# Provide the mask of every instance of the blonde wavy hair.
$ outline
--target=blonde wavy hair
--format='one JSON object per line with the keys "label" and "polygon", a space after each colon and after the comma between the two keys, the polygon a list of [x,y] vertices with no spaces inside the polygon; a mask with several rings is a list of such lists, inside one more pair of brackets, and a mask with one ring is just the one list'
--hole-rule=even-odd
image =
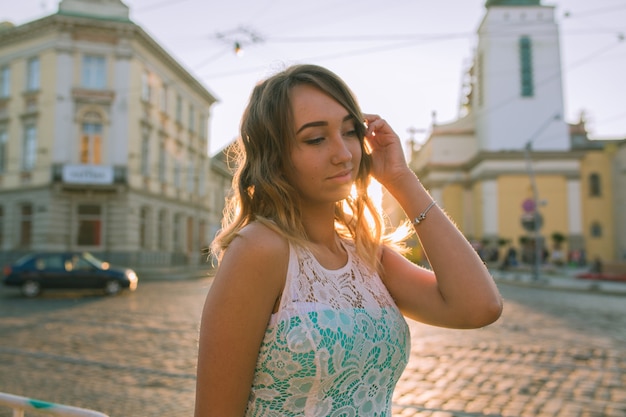
{"label": "blonde wavy hair", "polygon": [[255,86],[241,121],[240,136],[232,149],[235,166],[231,194],[227,199],[221,229],[212,243],[211,248],[218,261],[241,229],[253,221],[260,222],[294,243],[307,245],[307,234],[302,225],[300,203],[297,191],[288,180],[286,174],[291,168],[291,149],[295,140],[295,132],[290,93],[294,86],[305,84],[317,88],[334,99],[347,110],[355,122],[355,128],[361,145],[362,155],[355,183],[356,193],[335,204],[335,224],[339,236],[353,241],[357,252],[370,267],[379,271],[378,253],[382,240],[383,220],[367,193],[370,180],[371,158],[364,140],[366,129],[363,115],[355,98],[346,84],[337,75],[325,68],[314,65],[294,65],[276,74]]}

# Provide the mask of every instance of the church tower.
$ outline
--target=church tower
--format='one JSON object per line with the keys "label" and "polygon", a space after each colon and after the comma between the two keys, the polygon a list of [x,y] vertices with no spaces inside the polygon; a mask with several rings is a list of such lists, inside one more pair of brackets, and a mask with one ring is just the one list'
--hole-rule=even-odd
{"label": "church tower", "polygon": [[564,111],[559,39],[554,7],[541,5],[539,0],[487,0],[485,6],[487,10],[478,30],[478,41],[476,53],[471,107],[475,118],[478,149],[486,151],[521,150],[530,142],[533,150],[563,151],[569,149],[569,140]]}

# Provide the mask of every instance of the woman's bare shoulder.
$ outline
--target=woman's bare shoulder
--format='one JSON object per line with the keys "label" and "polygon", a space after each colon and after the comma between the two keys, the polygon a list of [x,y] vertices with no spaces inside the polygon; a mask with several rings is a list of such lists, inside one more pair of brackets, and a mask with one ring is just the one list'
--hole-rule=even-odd
{"label": "woman's bare shoulder", "polygon": [[276,231],[265,225],[259,222],[252,222],[240,230],[237,235],[232,241],[224,254],[224,258],[230,258],[234,256],[240,259],[244,259],[253,263],[259,268],[267,263],[276,265],[277,262],[287,262],[289,254],[289,244],[287,238],[281,235]]}
{"label": "woman's bare shoulder", "polygon": [[247,243],[259,248],[264,251],[277,251],[282,252],[288,250],[289,244],[287,238],[277,232],[269,227],[259,222],[252,222],[244,227],[238,234],[238,236],[235,240],[239,238]]}

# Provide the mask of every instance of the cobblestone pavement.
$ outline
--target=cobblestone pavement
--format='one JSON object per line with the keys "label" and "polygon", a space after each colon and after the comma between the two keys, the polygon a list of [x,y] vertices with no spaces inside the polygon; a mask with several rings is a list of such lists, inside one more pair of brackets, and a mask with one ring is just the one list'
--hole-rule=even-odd
{"label": "cobblestone pavement", "polygon": [[[626,417],[626,297],[517,287],[500,285],[506,304],[503,318],[485,329],[464,331],[436,328],[412,322],[412,357],[394,395],[394,416],[473,417],[553,416],[558,417]],[[143,281],[135,293],[113,297],[85,294],[50,293],[33,300],[23,299],[12,289],[0,289],[0,391],[101,411],[113,417],[193,416],[197,331],[202,304],[210,283],[207,279],[188,281]],[[11,411],[0,408],[0,417],[11,417]]]}

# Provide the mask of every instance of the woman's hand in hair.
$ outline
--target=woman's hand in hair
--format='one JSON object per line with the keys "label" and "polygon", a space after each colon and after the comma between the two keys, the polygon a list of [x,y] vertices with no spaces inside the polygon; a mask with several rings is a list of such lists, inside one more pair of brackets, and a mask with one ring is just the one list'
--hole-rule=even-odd
{"label": "woman's hand in hair", "polygon": [[384,119],[377,115],[371,114],[365,114],[365,121],[367,126],[366,139],[371,150],[372,162],[372,174],[375,179],[385,186],[392,183],[404,175],[413,175],[408,166],[405,158],[401,142],[398,136],[395,132]]}

